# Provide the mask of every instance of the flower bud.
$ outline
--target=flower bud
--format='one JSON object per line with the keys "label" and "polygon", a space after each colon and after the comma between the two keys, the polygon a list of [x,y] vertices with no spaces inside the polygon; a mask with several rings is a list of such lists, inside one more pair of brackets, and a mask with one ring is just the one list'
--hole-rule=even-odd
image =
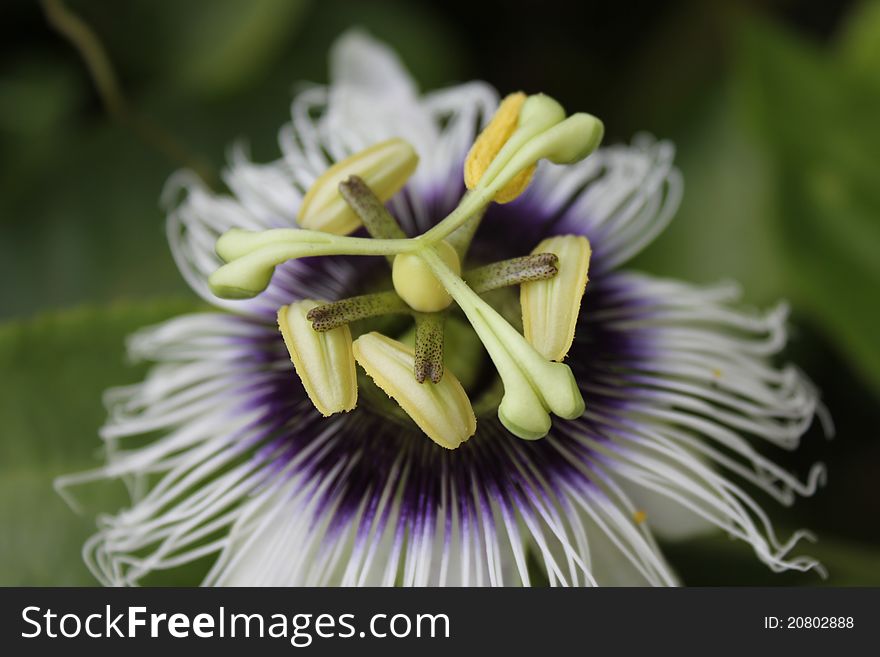
{"label": "flower bud", "polygon": [[357,404],[357,379],[350,332],[348,326],[344,325],[325,332],[316,332],[307,318],[308,311],[322,304],[312,300],[304,300],[280,308],[278,312],[278,324],[297,374],[301,380],[309,398],[320,413],[326,417],[338,412],[352,410]]}
{"label": "flower bud", "polygon": [[447,367],[439,383],[426,382],[419,385],[413,375],[415,355],[413,351],[401,343],[376,332],[372,332],[359,337],[353,344],[353,352],[358,363],[381,389],[398,403],[426,435],[439,445],[448,449],[454,449],[470,438],[476,431],[476,419],[469,399],[459,381]]}
{"label": "flower bud", "polygon": [[403,139],[394,138],[374,145],[333,165],[316,180],[303,199],[298,215],[298,222],[301,227],[339,235],[348,235],[363,223],[338,192],[339,184],[353,176],[360,177],[382,202],[387,201],[402,188],[417,167],[418,156],[412,146]]}
{"label": "flower bud", "polygon": [[533,253],[553,253],[558,257],[557,275],[552,278],[522,283],[520,290],[524,335],[528,342],[536,348],[539,353],[549,360],[561,361],[567,354],[572,344],[583,295],[585,291],[591,251],[588,240],[584,236],[565,235],[546,238],[534,249]]}

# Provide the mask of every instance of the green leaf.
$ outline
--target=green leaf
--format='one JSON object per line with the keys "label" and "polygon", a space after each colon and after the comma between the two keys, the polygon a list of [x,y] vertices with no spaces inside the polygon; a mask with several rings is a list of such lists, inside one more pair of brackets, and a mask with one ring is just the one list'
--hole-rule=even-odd
{"label": "green leaf", "polygon": [[183,29],[171,30],[171,36],[176,40],[178,63],[174,76],[185,86],[206,95],[220,95],[235,91],[244,86],[256,75],[262,73],[280,53],[286,41],[296,30],[309,4],[306,0],[251,0],[247,2],[237,0],[203,1],[182,3],[178,9],[184,11],[184,16],[177,16],[177,23]]}
{"label": "green leaf", "polygon": [[168,3],[151,0],[129,0],[124,3],[108,3],[102,0],[64,0],[68,9],[88,25],[105,48],[130,101],[138,85],[148,87],[157,86],[162,93],[181,93],[193,98],[217,99],[251,86],[262,80],[267,71],[276,64],[302,27],[303,19],[313,3],[309,0],[189,0],[185,2]]}
{"label": "green leaf", "polygon": [[773,184],[769,176],[767,157],[757,145],[736,107],[736,88],[726,80],[705,91],[701,103],[692,107],[687,125],[671,138],[677,149],[676,164],[683,174],[685,190],[680,207],[673,221],[643,253],[638,256],[633,266],[659,275],[680,278],[691,282],[712,284],[722,280],[734,280],[741,284],[746,301],[764,306],[773,304],[787,295],[772,222],[769,218]]}
{"label": "green leaf", "polygon": [[880,164],[876,154],[880,151],[880,89],[868,85],[837,62],[769,24],[754,24],[746,31],[740,53],[740,67],[750,114],[775,165],[776,195],[776,227],[791,289],[798,304],[812,314],[836,340],[855,365],[880,391],[880,341],[876,341],[876,328],[880,322],[880,306],[875,302],[880,279]]}
{"label": "green leaf", "polygon": [[100,396],[107,387],[135,382],[143,376],[145,367],[127,365],[124,355],[124,338],[136,329],[193,309],[193,302],[165,301],[139,304],[120,304],[104,309],[82,309],[0,324],[0,427],[0,585],[88,585],[96,583],[83,564],[80,552],[83,542],[94,530],[94,509],[110,510],[124,501],[121,488],[112,485],[83,488],[76,493],[86,512],[78,517],[53,490],[53,479],[60,474],[92,468],[100,464],[100,441],[97,432],[105,417]]}
{"label": "green leaf", "polygon": [[866,83],[880,85],[880,0],[867,0],[856,7],[846,20],[839,42],[838,52],[842,63],[855,73],[863,76]]}

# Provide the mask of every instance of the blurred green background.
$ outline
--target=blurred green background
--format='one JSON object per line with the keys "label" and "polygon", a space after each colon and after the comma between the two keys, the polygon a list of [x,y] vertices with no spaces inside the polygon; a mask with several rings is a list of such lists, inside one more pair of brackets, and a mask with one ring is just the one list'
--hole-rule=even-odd
{"label": "blurred green background", "polygon": [[[639,269],[701,283],[733,278],[743,282],[747,304],[766,305],[784,297],[793,304],[791,356],[822,389],[838,430],[833,442],[812,431],[799,453],[774,455],[801,474],[817,459],[829,464],[829,485],[817,495],[786,510],[757,495],[784,531],[803,525],[816,531],[821,541],[801,549],[824,560],[832,575],[824,582],[813,574],[772,575],[743,545],[716,537],[667,546],[669,556],[689,584],[880,584],[880,339],[880,2],[763,2],[575,3],[547,0],[518,8],[512,3],[303,0],[128,0],[70,0],[65,5],[90,26],[105,48],[136,122],[118,120],[108,113],[83,60],[67,40],[50,28],[39,2],[17,0],[0,7],[0,379],[0,585],[93,584],[78,552],[94,524],[92,511],[75,516],[52,491],[53,476],[97,464],[104,387],[136,381],[144,370],[124,362],[123,338],[134,329],[198,306],[175,269],[166,244],[158,198],[165,180],[182,163],[176,148],[217,176],[231,141],[246,137],[256,160],[277,158],[276,136],[298,80],[325,81],[327,48],[341,31],[358,24],[395,47],[425,89],[481,77],[502,90],[546,91],[571,109],[588,110],[605,120],[608,142],[625,141],[641,129],[676,142],[686,185],[684,201],[675,223],[634,263]],[[91,492],[94,508],[112,508],[118,490]]]}

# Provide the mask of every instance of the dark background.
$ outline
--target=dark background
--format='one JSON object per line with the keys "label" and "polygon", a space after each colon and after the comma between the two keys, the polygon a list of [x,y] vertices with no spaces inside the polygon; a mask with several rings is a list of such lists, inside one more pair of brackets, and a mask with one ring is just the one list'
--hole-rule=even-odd
{"label": "dark background", "polygon": [[[218,182],[227,147],[244,138],[257,161],[277,158],[276,137],[298,80],[326,81],[326,53],[334,38],[349,26],[360,25],[395,47],[424,89],[480,77],[502,90],[545,91],[570,109],[589,111],[605,120],[607,143],[626,141],[641,129],[676,142],[686,186],[683,204],[674,224],[633,263],[638,269],[703,283],[733,278],[743,283],[746,303],[766,306],[783,297],[792,305],[792,357],[821,388],[838,430],[831,443],[814,430],[798,453],[773,456],[803,474],[816,459],[829,464],[829,485],[814,497],[785,510],[755,494],[786,531],[803,525],[818,532],[820,543],[802,549],[824,560],[836,584],[880,584],[880,410],[879,286],[880,261],[880,2],[540,2],[524,3],[253,0],[148,1],[69,0],[65,5],[91,28],[112,64],[126,106],[106,105],[79,53],[47,23],[40,2],[16,0],[0,6],[0,484],[0,584],[91,584],[78,548],[92,526],[92,514],[73,515],[50,488],[54,475],[96,465],[103,388],[139,379],[144,369],[124,363],[124,336],[138,327],[196,307],[168,252],[158,200],[164,182],[175,169],[193,162]],[[743,546],[720,537],[667,546],[668,553],[690,584],[823,584],[814,574],[773,576]],[[91,503],[106,508],[118,491],[95,491]]]}

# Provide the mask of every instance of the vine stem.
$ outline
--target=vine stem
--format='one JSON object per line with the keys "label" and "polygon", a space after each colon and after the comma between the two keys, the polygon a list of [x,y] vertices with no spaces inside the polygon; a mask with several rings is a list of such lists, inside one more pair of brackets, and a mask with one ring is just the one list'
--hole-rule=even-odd
{"label": "vine stem", "polygon": [[62,0],[40,0],[47,22],[73,46],[82,59],[104,107],[108,114],[120,123],[128,127],[143,143],[159,152],[172,162],[186,167],[196,172],[208,186],[216,188],[220,178],[206,159],[193,153],[171,134],[149,118],[136,113],[125,98],[110,59],[102,43],[92,28],[87,23],[68,8]]}

